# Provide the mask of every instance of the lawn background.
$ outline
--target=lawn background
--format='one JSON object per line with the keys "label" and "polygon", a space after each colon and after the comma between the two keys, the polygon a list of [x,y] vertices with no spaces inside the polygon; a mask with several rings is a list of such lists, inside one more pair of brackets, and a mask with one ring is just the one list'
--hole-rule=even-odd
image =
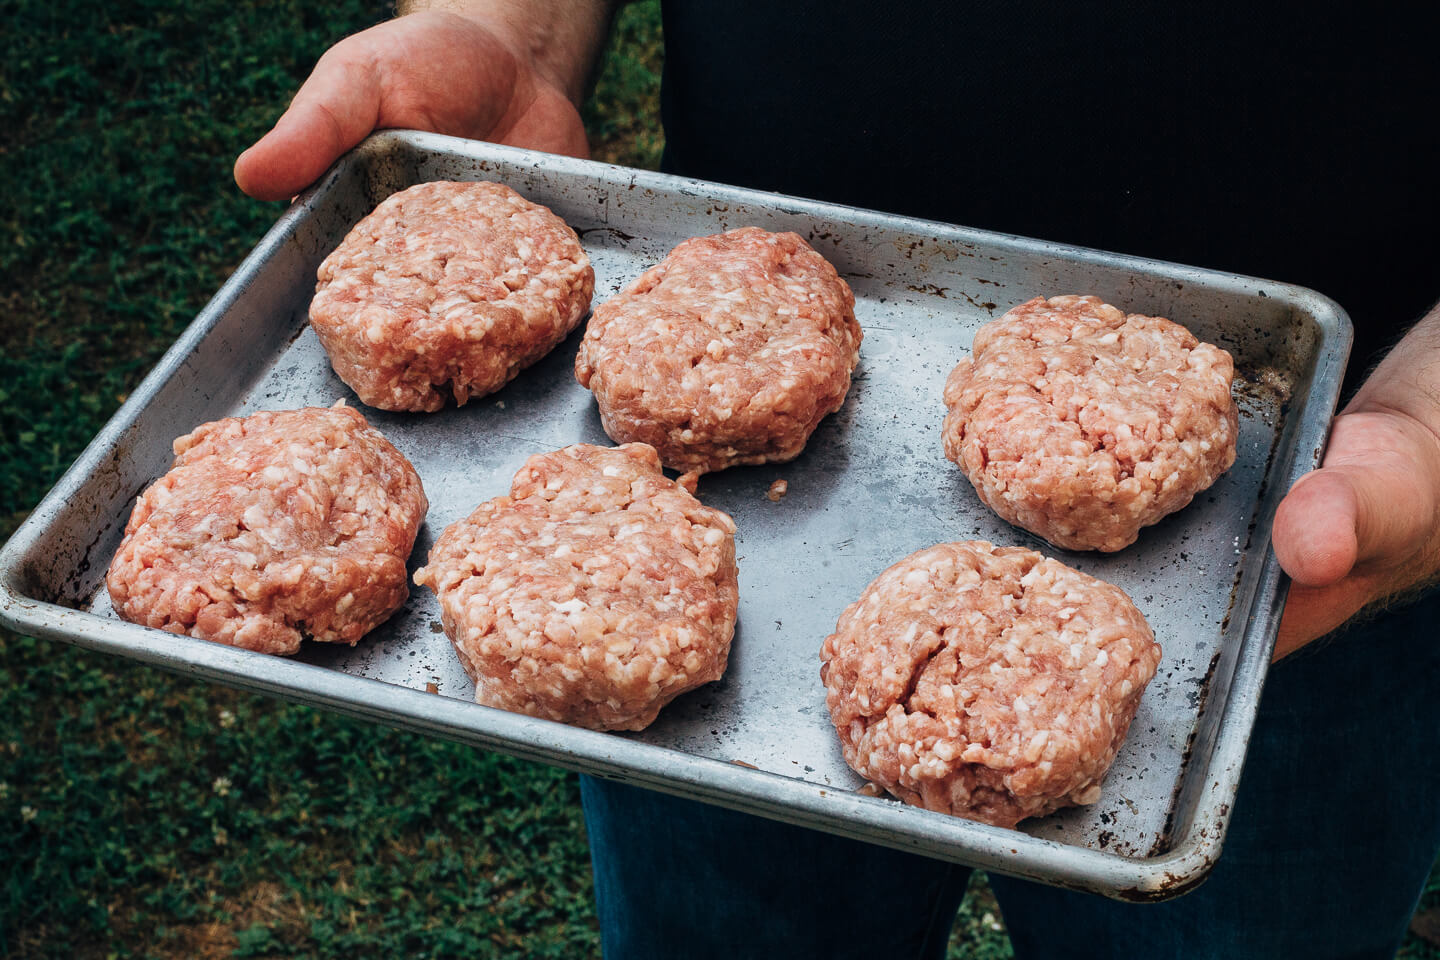
{"label": "lawn background", "polygon": [[[184,679],[72,647],[0,633],[0,955],[25,958],[365,956],[598,957],[588,858],[574,780],[564,772]],[[389,16],[382,4],[221,3],[216,0],[126,0],[104,5],[67,0],[0,0],[0,184],[0,527],[6,538],[282,211],[241,196],[229,176],[233,157],[268,128],[321,52],[337,39]],[[654,168],[661,149],[657,98],[661,52],[658,2],[627,6],[585,115],[595,157]],[[958,918],[951,957],[1008,957],[999,911],[981,881]],[[1401,956],[1440,960],[1440,952],[1412,937]],[[1439,873],[1432,875],[1426,903],[1440,902]]]}

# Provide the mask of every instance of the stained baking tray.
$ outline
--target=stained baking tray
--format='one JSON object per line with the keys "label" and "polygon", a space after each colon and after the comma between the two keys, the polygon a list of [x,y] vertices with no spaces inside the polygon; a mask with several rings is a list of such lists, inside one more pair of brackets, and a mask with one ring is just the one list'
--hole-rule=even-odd
{"label": "stained baking tray", "polygon": [[[1203,879],[1219,854],[1283,603],[1282,575],[1267,544],[1277,500],[1319,458],[1350,342],[1350,322],[1332,301],[1294,286],[428,134],[388,131],[361,144],[286,212],[0,553],[0,619],[11,628],[137,659],[185,674],[902,849],[1119,898],[1155,901],[1182,893]],[[311,644],[289,661],[184,638],[119,621],[101,583],[136,495],[170,466],[172,439],[206,420],[254,411],[357,401],[331,370],[306,317],[317,265],[356,221],[397,188],[432,179],[497,179],[555,210],[577,229],[597,271],[597,300],[609,295],[684,238],[750,224],[803,234],[853,285],[865,338],[851,395],[794,463],[735,469],[702,478],[698,496],[735,516],[741,585],[739,625],[726,678],[675,701],[646,732],[606,735],[479,706],[441,628],[434,595],[418,588],[394,618],[354,648]],[[873,797],[844,763],[825,708],[817,651],[842,610],[888,564],[934,542],[971,538],[1036,547],[1128,591],[1152,625],[1165,655],[1097,803],[1003,830]],[[941,451],[942,382],[981,324],[1034,294],[1093,293],[1129,311],[1168,316],[1236,355],[1241,416],[1237,464],[1186,510],[1145,531],[1136,545],[1114,556],[1059,552],[993,517]],[[444,526],[502,492],[526,456],[579,441],[607,443],[590,395],[571,375],[579,332],[498,394],[431,415],[362,410],[417,465],[432,505],[410,564],[413,573]],[[789,494],[776,503],[764,496],[774,479],[787,480]]]}

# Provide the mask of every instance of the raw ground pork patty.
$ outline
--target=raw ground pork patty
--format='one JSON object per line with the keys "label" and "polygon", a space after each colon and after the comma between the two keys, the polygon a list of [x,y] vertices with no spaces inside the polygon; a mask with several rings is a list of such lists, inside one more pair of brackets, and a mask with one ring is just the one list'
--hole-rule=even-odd
{"label": "raw ground pork patty", "polygon": [[580,444],[530,458],[514,477],[510,495],[489,501],[445,530],[415,580],[438,594],[444,624],[482,704],[595,729],[644,729],[675,696],[723,676],[736,623],[738,595],[733,522],[727,514],[704,506],[662,472],[655,449],[639,443],[610,448]]}
{"label": "raw ground pork patty", "polygon": [[662,261],[593,313],[574,365],[578,381],[595,393],[604,429],[616,442],[641,441],[656,447],[666,467],[700,473],[737,465],[789,460],[797,457],[821,419],[843,405],[863,335],[854,315],[854,296],[834,268],[799,236],[749,227],[684,241]]}
{"label": "raw ground pork patty", "polygon": [[207,423],[173,442],[176,459],[172,469],[140,495],[106,579],[115,610],[128,621],[265,653],[294,654],[305,635],[319,641],[354,643],[397,610],[407,597],[406,563],[428,505],[419,478],[410,462],[354,409],[339,406],[261,413]]}
{"label": "raw ground pork patty", "polygon": [[1238,428],[1237,407],[1231,393],[1233,362],[1227,351],[1199,341],[1185,328],[1164,318],[1126,314],[1090,295],[1032,299],[982,327],[975,336],[971,357],[956,365],[945,386],[944,450],[962,468],[982,500],[1001,517],[1065,549],[1116,551],[1136,541],[1140,529],[1182,508],[1234,463]]}
{"label": "raw ground pork patty", "polygon": [[1029,550],[968,541],[936,545],[916,553],[885,570],[842,615],[820,652],[828,707],[849,766],[907,803],[1003,827],[1071,805],[1098,801],[1101,781],[1123,741],[1145,687],[1155,673],[1161,653],[1143,617],[1122,590]]}
{"label": "raw ground pork patty", "polygon": [[573,230],[546,207],[532,203],[499,183],[429,182],[394,193],[357,224],[320,267],[309,318],[338,375],[368,405],[392,411],[436,411],[451,394],[459,404],[497,390],[563,340],[588,311],[595,274]]}

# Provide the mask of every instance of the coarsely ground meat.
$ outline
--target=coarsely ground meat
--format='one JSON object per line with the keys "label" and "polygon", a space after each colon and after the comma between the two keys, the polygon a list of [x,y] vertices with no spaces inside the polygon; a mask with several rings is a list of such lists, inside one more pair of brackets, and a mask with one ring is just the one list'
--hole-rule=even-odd
{"label": "coarsely ground meat", "polygon": [[685,241],[618,295],[595,309],[576,359],[576,379],[595,393],[605,431],[616,442],[641,441],[656,447],[665,466],[685,472],[704,473],[735,465],[789,460],[797,457],[821,419],[843,405],[863,335],[854,315],[854,296],[833,267],[794,233],[773,233],[751,227]]}
{"label": "coarsely ground meat", "polygon": [[125,620],[265,653],[294,654],[304,635],[323,642],[354,643],[397,610],[407,597],[406,562],[428,505],[419,478],[410,462],[354,409],[340,406],[261,413],[207,423],[175,441],[174,467],[140,495],[106,578],[114,607]]}
{"label": "coarsely ground meat", "polygon": [[516,475],[509,495],[490,500],[445,530],[415,580],[439,596],[445,630],[476,687],[476,700],[483,704],[596,729],[644,729],[675,696],[722,677],[737,617],[738,589],[733,522],[727,514],[705,506],[663,474],[654,448],[636,442],[612,449],[580,444],[530,458]]}
{"label": "coarsely ground meat", "polygon": [[1187,329],[1166,319],[1125,313],[1092,297],[1064,296],[1027,301],[978,331],[970,358],[960,361],[947,380],[943,397],[948,410],[943,430],[945,452],[967,475],[981,499],[1004,519],[1067,549],[1116,551],[1136,541],[1140,529],[1184,507],[1234,463],[1239,413],[1230,392],[1234,366],[1228,352],[1197,340]]}
{"label": "coarsely ground meat", "polygon": [[366,404],[387,410],[436,411],[451,394],[459,404],[497,390],[563,340],[588,311],[595,274],[573,230],[547,208],[530,202],[503,184],[485,182],[429,182],[394,193],[358,224],[321,265],[309,317],[338,374]]}
{"label": "coarsely ground meat", "polygon": [[1124,739],[1144,691],[1162,655],[1145,620],[1122,590],[1029,550],[967,540],[923,549],[888,568],[846,609],[820,651],[828,707],[849,766],[907,803],[1004,827],[1069,805],[1094,803],[1100,797],[1100,783]]}

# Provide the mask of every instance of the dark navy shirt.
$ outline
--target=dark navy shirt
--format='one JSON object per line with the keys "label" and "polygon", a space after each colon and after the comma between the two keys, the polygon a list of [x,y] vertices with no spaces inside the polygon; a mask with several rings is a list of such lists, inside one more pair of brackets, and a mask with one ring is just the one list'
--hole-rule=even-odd
{"label": "dark navy shirt", "polygon": [[1312,287],[1340,302],[1357,325],[1351,381],[1440,295],[1440,61],[1427,18],[1387,13],[1380,4],[1225,2],[1214,4],[1079,3],[981,0],[969,3],[725,0],[666,0],[663,103],[668,169],[703,178],[1248,274]]}

